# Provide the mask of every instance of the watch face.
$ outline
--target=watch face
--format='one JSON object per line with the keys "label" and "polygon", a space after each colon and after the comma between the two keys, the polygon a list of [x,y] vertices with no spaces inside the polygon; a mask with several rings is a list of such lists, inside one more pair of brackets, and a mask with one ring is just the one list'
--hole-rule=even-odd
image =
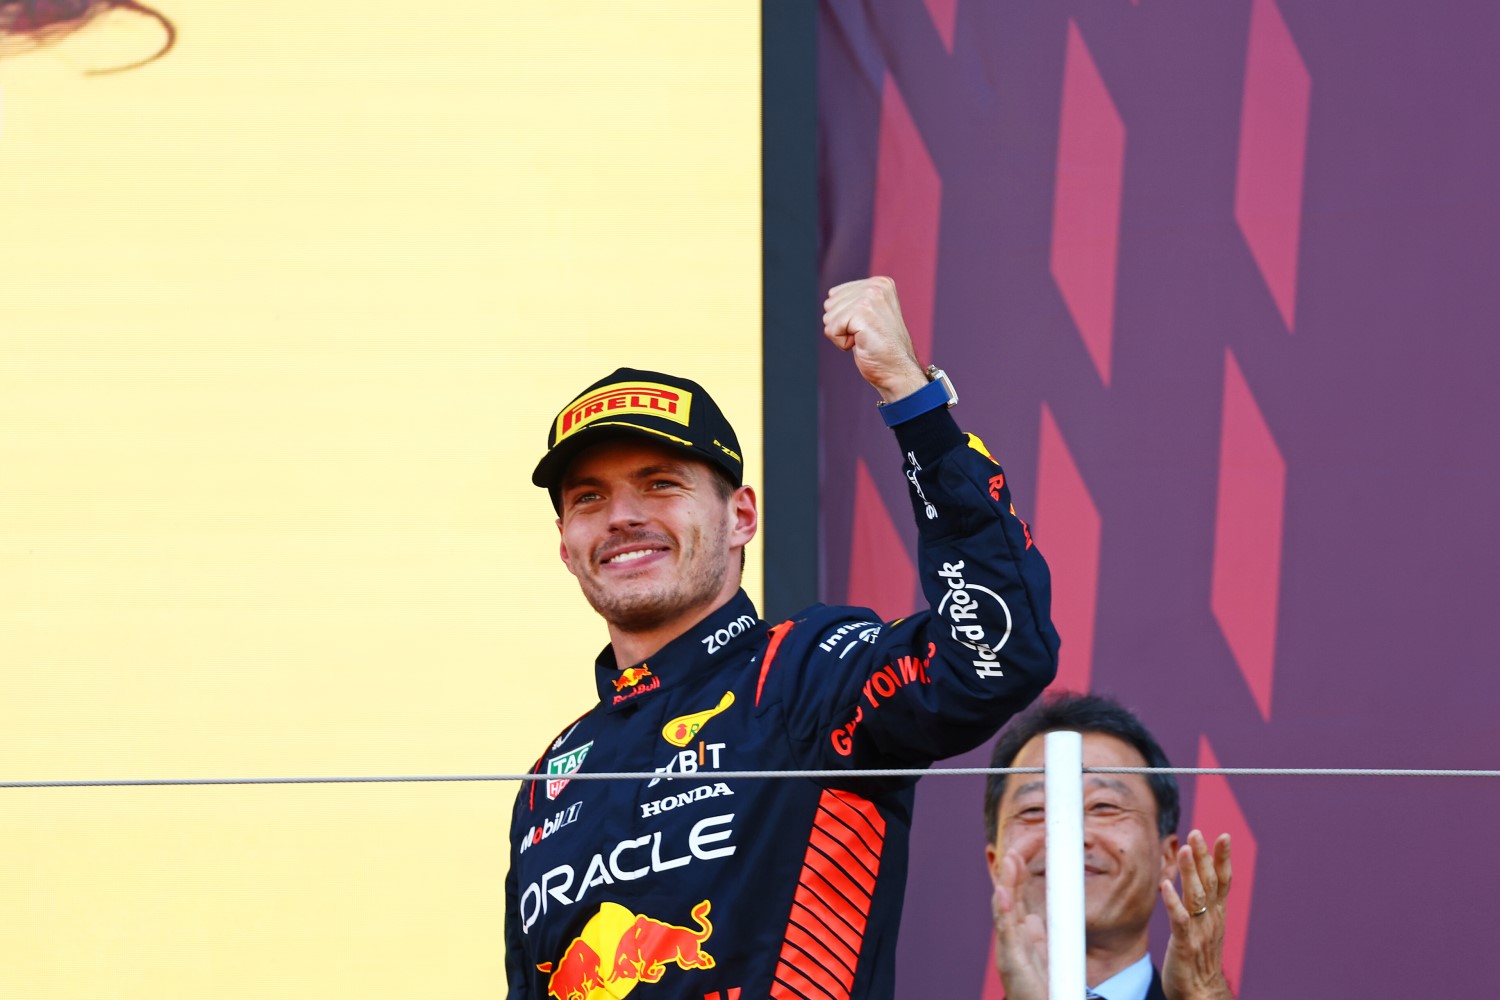
{"label": "watch face", "polygon": [[931,381],[938,381],[942,383],[948,398],[947,406],[952,407],[958,402],[958,396],[955,388],[947,373],[934,365],[929,367],[927,373]]}

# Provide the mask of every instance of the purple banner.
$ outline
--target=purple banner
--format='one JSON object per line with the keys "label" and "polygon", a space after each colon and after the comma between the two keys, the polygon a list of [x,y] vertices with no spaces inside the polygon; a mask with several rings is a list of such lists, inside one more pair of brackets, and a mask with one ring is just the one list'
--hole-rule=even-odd
{"label": "purple banner", "polygon": [[[1500,366],[1500,129],[1500,7],[1482,0],[1424,5],[1346,0],[991,2],[987,0],[824,0],[819,49],[824,286],[875,272],[894,276],[920,354],[955,377],[961,425],[986,438],[1053,568],[1064,686],[1111,692],[1139,711],[1179,766],[1470,768],[1500,767],[1500,682],[1483,625],[1500,601],[1500,439],[1493,381]],[[1477,994],[1494,976],[1475,956],[1491,926],[1490,824],[1500,820],[1500,783],[1485,779],[1190,777],[1183,781],[1185,823],[1235,834],[1236,872],[1225,958],[1242,1000]],[[853,369],[828,347],[821,369],[822,597],[903,615],[919,600],[910,517],[895,451]],[[979,780],[932,778],[920,786],[898,995],[994,998]],[[1371,941],[1401,942],[1371,962]]]}

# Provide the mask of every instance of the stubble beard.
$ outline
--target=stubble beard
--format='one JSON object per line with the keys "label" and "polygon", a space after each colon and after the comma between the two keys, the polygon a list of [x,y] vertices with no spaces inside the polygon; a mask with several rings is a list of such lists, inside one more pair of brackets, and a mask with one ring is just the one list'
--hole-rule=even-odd
{"label": "stubble beard", "polygon": [[728,527],[720,527],[706,533],[700,532],[685,540],[679,551],[686,572],[648,586],[632,585],[630,581],[620,581],[623,586],[607,587],[593,574],[582,576],[580,582],[585,597],[592,607],[615,630],[626,633],[642,633],[658,629],[697,607],[708,604],[721,592],[726,580],[730,561],[726,547]]}

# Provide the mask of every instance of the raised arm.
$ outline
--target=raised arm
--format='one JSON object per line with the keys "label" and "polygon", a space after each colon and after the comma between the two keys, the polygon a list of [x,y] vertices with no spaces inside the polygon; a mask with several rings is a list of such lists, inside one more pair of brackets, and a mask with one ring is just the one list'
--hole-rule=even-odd
{"label": "raised arm", "polygon": [[797,678],[792,724],[801,738],[817,739],[826,762],[846,767],[921,764],[965,751],[987,739],[1004,721],[1035,698],[1055,674],[1058,639],[1050,619],[1050,575],[1025,526],[1012,506],[1005,474],[977,437],[961,432],[949,412],[949,387],[930,380],[914,354],[893,281],[876,277],[835,286],[825,302],[824,336],[851,356],[896,438],[919,536],[919,574],[928,609],[892,623],[852,620],[845,631],[801,638],[817,645],[805,660],[807,675]]}

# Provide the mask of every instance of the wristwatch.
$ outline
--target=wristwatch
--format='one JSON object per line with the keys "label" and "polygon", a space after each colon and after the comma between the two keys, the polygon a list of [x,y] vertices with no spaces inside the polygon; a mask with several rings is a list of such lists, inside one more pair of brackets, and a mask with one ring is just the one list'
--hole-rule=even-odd
{"label": "wristwatch", "polygon": [[958,396],[951,380],[945,372],[934,365],[929,365],[925,373],[929,381],[927,385],[897,400],[876,404],[887,427],[903,423],[921,414],[942,406],[953,407],[958,401]]}

